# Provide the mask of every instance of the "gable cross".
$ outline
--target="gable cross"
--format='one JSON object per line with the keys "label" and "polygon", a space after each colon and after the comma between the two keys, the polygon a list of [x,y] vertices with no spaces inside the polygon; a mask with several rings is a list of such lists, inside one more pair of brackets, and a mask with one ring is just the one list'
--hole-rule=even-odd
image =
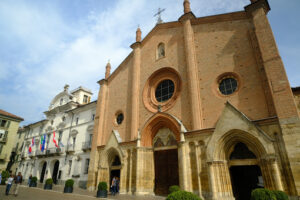
{"label": "gable cross", "polygon": [[157,24],[159,24],[163,22],[163,20],[161,18],[161,13],[165,11],[165,9],[158,8],[158,12],[153,16],[156,17],[157,15]]}

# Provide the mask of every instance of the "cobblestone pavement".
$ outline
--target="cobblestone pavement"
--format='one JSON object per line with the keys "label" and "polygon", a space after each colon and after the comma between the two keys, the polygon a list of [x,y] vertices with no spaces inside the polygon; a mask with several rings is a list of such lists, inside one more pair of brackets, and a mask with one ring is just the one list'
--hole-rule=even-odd
{"label": "cobblestone pavement", "polygon": [[[62,191],[62,187],[55,187],[54,190],[44,190],[41,188],[30,188],[26,186],[21,186],[19,189],[19,193],[17,197],[11,194],[7,196],[5,194],[5,186],[0,186],[0,199],[3,200],[87,200],[98,199],[95,197],[97,193],[86,191],[88,190],[76,189],[75,188],[74,193],[70,194],[65,194],[60,191]],[[125,195],[121,195],[111,196],[109,195],[107,199],[108,200],[112,199],[123,200],[162,200],[166,199],[164,197],[152,196],[145,196]],[[15,187],[12,187],[10,193],[12,193],[14,188]]]}

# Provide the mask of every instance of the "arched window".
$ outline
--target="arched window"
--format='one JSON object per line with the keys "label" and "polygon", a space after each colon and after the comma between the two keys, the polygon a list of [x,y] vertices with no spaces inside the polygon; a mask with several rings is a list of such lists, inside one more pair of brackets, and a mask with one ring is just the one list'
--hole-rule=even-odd
{"label": "arched window", "polygon": [[112,166],[120,166],[121,164],[121,162],[119,156],[116,155],[112,163]]}
{"label": "arched window", "polygon": [[157,51],[157,59],[164,57],[165,57],[165,47],[164,43],[160,43],[158,46]]}
{"label": "arched window", "polygon": [[235,145],[234,150],[231,154],[230,156],[230,160],[241,159],[255,159],[256,157],[254,153],[248,149],[248,148],[245,144],[240,142]]}

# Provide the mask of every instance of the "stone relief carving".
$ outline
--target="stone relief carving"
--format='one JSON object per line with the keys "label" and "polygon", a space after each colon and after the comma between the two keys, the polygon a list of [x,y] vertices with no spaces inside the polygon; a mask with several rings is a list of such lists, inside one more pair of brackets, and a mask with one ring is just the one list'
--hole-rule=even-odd
{"label": "stone relief carving", "polygon": [[173,146],[178,144],[173,133],[170,129],[166,128],[161,128],[156,135],[153,140],[154,147]]}

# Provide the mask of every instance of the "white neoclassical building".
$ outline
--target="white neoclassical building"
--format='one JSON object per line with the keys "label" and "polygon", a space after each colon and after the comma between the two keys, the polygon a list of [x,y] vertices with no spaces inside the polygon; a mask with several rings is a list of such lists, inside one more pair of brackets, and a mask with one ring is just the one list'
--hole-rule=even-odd
{"label": "white neoclassical building", "polygon": [[68,91],[69,86],[67,84],[63,91],[56,95],[51,102],[48,110],[44,112],[46,119],[30,124],[25,127],[25,137],[22,152],[18,162],[17,171],[22,173],[26,180],[31,175],[38,177],[38,182],[42,183],[48,178],[53,178],[55,184],[63,184],[68,179],[73,179],[76,185],[85,189],[87,180],[91,145],[96,107],[96,101],[90,102],[92,94],[90,90],[80,87],[72,91]]}

